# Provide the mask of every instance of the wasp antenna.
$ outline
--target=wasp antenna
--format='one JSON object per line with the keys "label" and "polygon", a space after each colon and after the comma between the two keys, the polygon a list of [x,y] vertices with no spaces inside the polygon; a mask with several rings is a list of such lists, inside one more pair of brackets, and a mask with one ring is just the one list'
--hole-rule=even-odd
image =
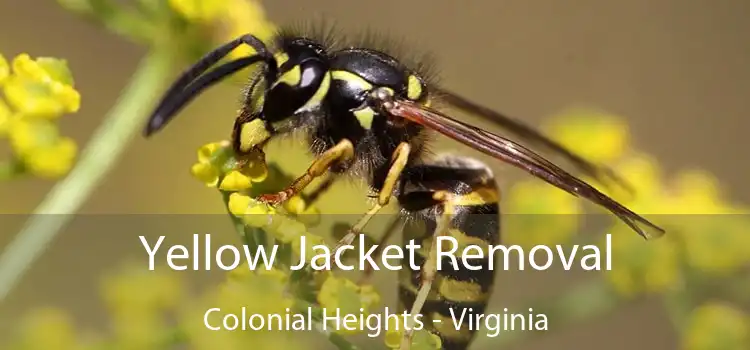
{"label": "wasp antenna", "polygon": [[165,99],[154,112],[149,120],[144,132],[145,136],[149,136],[160,129],[175,115],[185,106],[206,89],[230,75],[252,64],[262,60],[262,57],[256,55],[240,58],[219,66],[208,73],[201,76],[193,82],[189,84],[182,90],[173,94],[169,99]]}
{"label": "wasp antenna", "polygon": [[[162,128],[172,119],[177,112],[201,92],[227,76],[249,65],[262,60],[267,64],[266,74],[274,77],[278,69],[276,61],[263,42],[255,36],[247,34],[222,45],[208,53],[181,74],[165,93],[159,104],[151,115],[144,130],[144,136],[148,137]],[[247,45],[255,50],[256,54],[235,60],[222,65],[205,75],[200,76],[213,65],[225,57],[233,50],[243,44]]]}

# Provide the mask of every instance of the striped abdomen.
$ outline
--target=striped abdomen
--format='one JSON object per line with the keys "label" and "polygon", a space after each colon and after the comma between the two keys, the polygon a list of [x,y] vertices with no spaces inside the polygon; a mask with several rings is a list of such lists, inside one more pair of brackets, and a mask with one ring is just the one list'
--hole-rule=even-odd
{"label": "striped abdomen", "polygon": [[[453,215],[448,231],[442,234],[452,237],[454,240],[443,240],[442,251],[450,251],[457,242],[455,266],[451,257],[443,257],[430,294],[421,311],[425,327],[435,332],[442,338],[444,350],[465,349],[473,338],[476,328],[469,330],[468,319],[485,311],[495,279],[494,272],[489,270],[488,245],[498,245],[500,238],[500,212],[498,202],[499,192],[491,172],[481,163],[464,157],[444,157],[429,164],[415,167],[404,174],[399,201],[409,219],[404,230],[404,244],[413,239],[421,248],[415,258],[415,264],[421,267],[425,263],[435,234],[437,223],[444,214],[445,203],[432,199],[435,193],[444,192],[451,194]],[[410,310],[421,282],[421,271],[412,271],[406,263],[400,277],[399,296],[403,309]],[[474,245],[482,249],[485,257],[476,259],[466,259],[470,266],[483,266],[477,270],[470,270],[463,264],[462,253],[467,245]],[[464,313],[463,323],[458,330],[453,322],[458,322]],[[471,249],[470,255],[477,255],[477,249]]]}

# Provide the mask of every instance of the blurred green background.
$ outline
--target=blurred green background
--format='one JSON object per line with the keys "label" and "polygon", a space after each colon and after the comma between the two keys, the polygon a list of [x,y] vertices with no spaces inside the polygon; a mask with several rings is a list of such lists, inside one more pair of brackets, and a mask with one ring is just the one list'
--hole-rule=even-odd
{"label": "blurred green background", "polygon": [[[594,1],[516,0],[463,2],[442,0],[380,1],[375,2],[334,0],[299,1],[279,0],[262,2],[271,21],[280,25],[320,15],[334,20],[345,33],[373,29],[419,44],[414,50],[432,52],[437,59],[442,83],[467,97],[535,124],[572,106],[595,107],[625,118],[630,126],[634,145],[657,158],[665,172],[697,167],[715,174],[730,200],[750,204],[750,186],[746,185],[750,166],[743,151],[747,143],[750,78],[750,41],[749,2],[741,0]],[[175,125],[153,140],[136,139],[110,174],[80,211],[86,214],[188,214],[225,212],[217,193],[196,183],[188,171],[198,145],[228,137],[237,105],[241,83],[230,83],[211,90],[182,114]],[[0,51],[9,59],[23,51],[35,56],[53,56],[67,59],[82,97],[81,112],[61,119],[62,132],[76,139],[82,147],[127,82],[145,49],[72,15],[53,1],[28,0],[0,2]],[[117,265],[113,255],[133,253],[135,235],[103,233],[99,236],[63,233],[0,308],[0,340],[5,336],[24,312],[39,305],[58,305],[70,310],[85,324],[95,325],[102,316],[95,286],[105,266]],[[519,349],[573,348],[578,349],[677,349],[677,338],[662,308],[647,299],[610,315],[557,331],[512,348]],[[492,303],[500,304],[568,284],[566,274],[544,273],[544,277],[508,271],[502,275]],[[0,185],[0,213],[27,214],[40,202],[53,183],[30,179]],[[323,213],[356,214],[366,209],[364,198],[356,203],[349,199],[344,207],[334,200],[355,192],[351,186],[341,183],[319,207]],[[306,168],[310,159],[299,150],[285,154],[280,163],[294,173]],[[520,174],[498,165],[501,184],[506,185]],[[0,241],[0,248],[11,239],[15,231],[5,226]],[[466,150],[448,142],[439,142],[437,148]],[[281,146],[277,146],[267,153],[270,160]],[[21,216],[4,216],[3,220],[20,220]]]}

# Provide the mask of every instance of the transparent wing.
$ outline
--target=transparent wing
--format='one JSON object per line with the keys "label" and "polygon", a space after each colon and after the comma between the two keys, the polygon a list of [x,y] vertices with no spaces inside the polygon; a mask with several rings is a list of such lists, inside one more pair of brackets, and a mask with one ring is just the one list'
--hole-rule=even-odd
{"label": "transparent wing", "polygon": [[[648,239],[662,236],[665,231],[580,179],[562,169],[540,155],[517,143],[508,139],[467,124],[450,117],[443,113],[438,111],[407,100],[393,100],[382,104],[382,108],[394,116],[403,118],[431,129],[504,162],[511,164],[553,185],[574,195],[585,198],[607,209],[628,225],[640,235]],[[642,226],[646,227],[650,230],[644,230]]]}

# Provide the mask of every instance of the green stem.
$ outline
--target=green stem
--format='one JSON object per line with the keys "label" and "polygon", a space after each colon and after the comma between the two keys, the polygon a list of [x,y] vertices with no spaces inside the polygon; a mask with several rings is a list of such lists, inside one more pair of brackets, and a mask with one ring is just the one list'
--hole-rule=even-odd
{"label": "green stem", "polygon": [[54,187],[34,212],[27,223],[8,246],[0,257],[0,301],[4,300],[26,271],[85,202],[101,181],[112,169],[133,136],[139,132],[149,111],[171,72],[171,56],[164,52],[150,52],[141,63],[128,86],[91,139],[71,173]]}

